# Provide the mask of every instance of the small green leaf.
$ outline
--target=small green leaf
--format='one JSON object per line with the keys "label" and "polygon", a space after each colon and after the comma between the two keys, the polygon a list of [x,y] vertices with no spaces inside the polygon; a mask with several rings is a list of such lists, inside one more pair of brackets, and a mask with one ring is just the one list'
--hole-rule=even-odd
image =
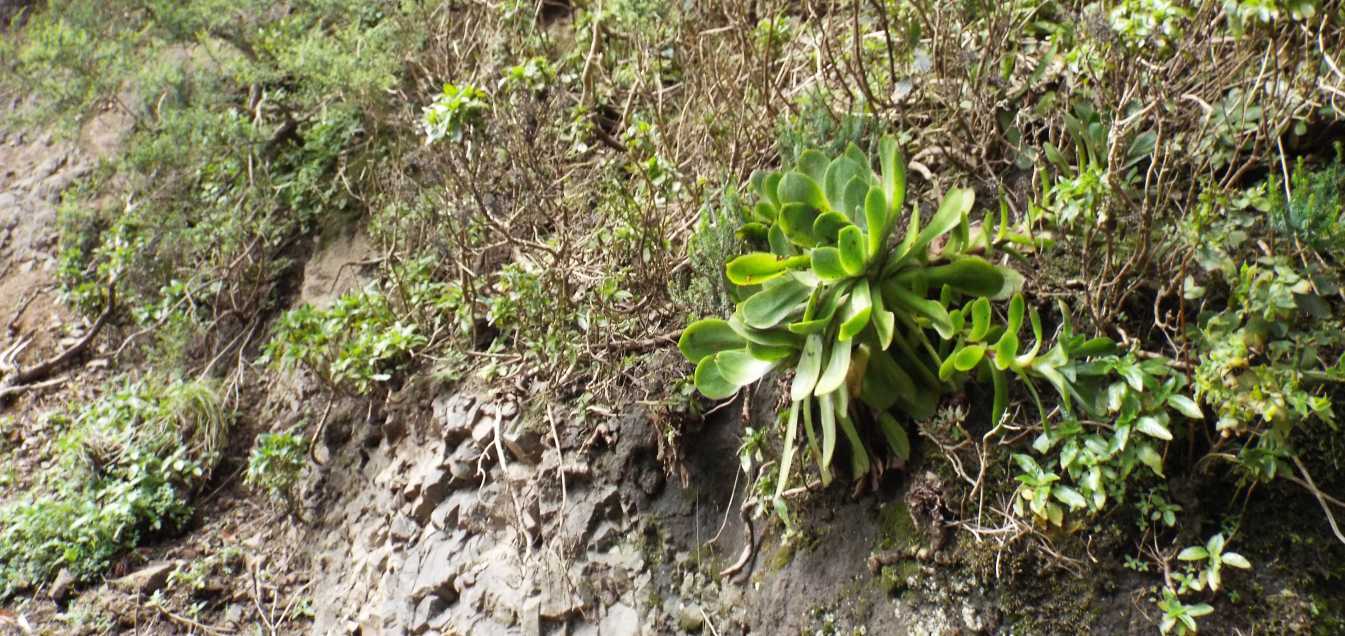
{"label": "small green leaf", "polygon": [[850,340],[859,334],[869,324],[872,308],[869,285],[867,279],[860,279],[852,291],[846,306],[846,312],[836,340],[844,342]]}
{"label": "small green leaf", "polygon": [[831,352],[826,366],[814,390],[815,395],[821,395],[831,393],[844,385],[850,365],[852,349],[852,342],[835,342],[831,348]]}
{"label": "small green leaf", "polygon": [[992,428],[1000,424],[1007,406],[1008,396],[1007,374],[1002,370],[998,368],[992,368],[991,373],[994,391],[992,405],[992,413],[991,424]]}
{"label": "small green leaf", "polygon": [[791,400],[800,401],[812,394],[819,378],[824,350],[824,344],[821,335],[809,335],[806,340],[791,388]]}
{"label": "small green leaf", "polygon": [[1055,498],[1068,506],[1073,510],[1087,507],[1087,503],[1084,497],[1076,490],[1069,486],[1059,484],[1052,486],[1052,494]]}
{"label": "small green leaf", "polygon": [[803,306],[811,292],[811,288],[800,283],[791,276],[787,276],[768,281],[762,290],[754,294],[741,305],[743,320],[747,325],[759,329],[768,329],[777,325],[792,313],[802,310]]}
{"label": "small green leaf", "polygon": [[1204,547],[1198,546],[1192,546],[1186,548],[1179,553],[1177,559],[1184,561],[1195,561],[1204,560],[1208,557],[1208,553]]}
{"label": "small green leaf", "polygon": [[746,350],[725,350],[716,354],[714,359],[719,368],[719,374],[726,382],[739,386],[744,386],[757,381],[776,366],[778,361],[765,360],[759,359]]}
{"label": "small green leaf", "polygon": [[734,331],[727,321],[712,318],[697,321],[688,326],[683,332],[678,342],[679,349],[687,359],[693,363],[698,363],[706,357],[727,349],[739,349],[746,345],[744,338]]}
{"label": "small green leaf", "polygon": [[1173,438],[1171,432],[1156,418],[1152,416],[1144,416],[1137,419],[1135,423],[1136,429],[1152,437],[1166,441],[1171,441]]}
{"label": "small green leaf", "polygon": [[785,262],[772,253],[752,252],[735,258],[726,265],[726,274],[729,281],[737,285],[747,286],[761,284],[784,273],[787,269]]}
{"label": "small green leaf", "polygon": [[984,356],[986,349],[985,345],[977,344],[963,347],[953,354],[950,358],[953,362],[954,368],[960,372],[968,372],[977,366],[980,363]]}
{"label": "small green leaf", "polygon": [[994,346],[994,363],[996,368],[1000,370],[1007,370],[1012,364],[1016,356],[1019,349],[1019,342],[1016,332],[1005,331],[1001,336]]}
{"label": "small green leaf", "polygon": [[840,254],[841,264],[849,275],[857,276],[863,273],[867,264],[867,255],[863,233],[857,226],[849,225],[839,231],[838,238],[838,247]]}
{"label": "small green leaf", "polygon": [[703,395],[711,399],[724,399],[730,397],[736,393],[739,386],[729,382],[722,377],[718,366],[715,361],[715,356],[710,356],[702,359],[698,364],[694,374],[694,384]]}
{"label": "small green leaf", "polygon": [[1237,553],[1231,552],[1225,552],[1220,557],[1220,563],[1241,569],[1250,569],[1252,566],[1248,559]]}
{"label": "small green leaf", "polygon": [[1159,478],[1164,477],[1162,469],[1162,458],[1151,445],[1145,444],[1138,447],[1136,453],[1138,459],[1152,470]]}
{"label": "small green leaf", "polygon": [[739,227],[735,234],[736,237],[745,242],[752,243],[764,242],[768,240],[768,227],[762,223],[756,222],[748,222]]}
{"label": "small green leaf", "polygon": [[1198,405],[1190,398],[1184,395],[1175,394],[1167,396],[1167,404],[1177,410],[1189,418],[1196,419],[1203,419],[1203,414]]}

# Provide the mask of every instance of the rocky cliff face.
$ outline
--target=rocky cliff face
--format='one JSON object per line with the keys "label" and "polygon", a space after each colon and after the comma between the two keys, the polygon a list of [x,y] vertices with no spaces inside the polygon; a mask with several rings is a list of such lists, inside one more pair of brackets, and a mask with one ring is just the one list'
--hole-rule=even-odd
{"label": "rocky cliff face", "polygon": [[[431,398],[432,408],[372,413],[353,404],[333,410],[328,437],[335,458],[317,475],[310,511],[317,521],[309,535],[315,582],[315,634],[477,634],[844,633],[853,627],[876,633],[938,633],[991,631],[998,619],[974,578],[931,577],[931,565],[910,558],[927,538],[900,489],[835,506],[810,506],[808,534],[784,544],[767,522],[748,523],[737,513],[745,495],[742,480],[735,478],[741,417],[728,408],[684,442],[698,450],[687,467],[687,486],[665,479],[656,460],[658,430],[640,411],[607,420],[586,439],[566,437],[573,427],[551,428],[522,397],[464,389]],[[901,568],[869,567],[875,554],[910,546],[894,560]],[[926,595],[944,584],[954,591]]]}

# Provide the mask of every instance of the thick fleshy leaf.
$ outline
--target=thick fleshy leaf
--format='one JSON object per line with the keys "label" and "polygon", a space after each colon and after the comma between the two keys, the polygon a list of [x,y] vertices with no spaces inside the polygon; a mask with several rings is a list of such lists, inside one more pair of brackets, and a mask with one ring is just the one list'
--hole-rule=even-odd
{"label": "thick fleshy leaf", "polygon": [[928,319],[932,326],[943,339],[952,339],[954,331],[948,312],[940,303],[917,296],[896,281],[890,281],[883,285],[882,291],[885,295],[885,300],[888,306],[898,309],[908,314],[914,314]]}
{"label": "thick fleshy leaf", "polygon": [[843,202],[846,215],[859,227],[867,231],[868,225],[864,209],[865,200],[869,190],[872,186],[864,178],[856,177],[850,181],[845,190]]}
{"label": "thick fleshy leaf", "polygon": [[861,279],[852,290],[845,309],[844,319],[840,327],[837,340],[842,342],[850,340],[859,334],[869,324],[872,308],[869,285],[867,280]]}
{"label": "thick fleshy leaf", "polygon": [[782,213],[791,204],[797,204],[821,211],[830,211],[830,205],[817,181],[805,174],[798,172],[789,172],[782,178],[779,188],[779,194],[782,205]]}
{"label": "thick fleshy leaf", "polygon": [[928,225],[920,231],[911,248],[911,252],[919,253],[936,238],[946,233],[958,225],[974,204],[975,195],[971,189],[953,189],[946,194],[938,210]]}
{"label": "thick fleshy leaf", "polygon": [[778,223],[770,226],[767,235],[767,239],[773,254],[784,257],[792,256],[798,253],[798,249],[788,238],[785,234],[783,228]]}
{"label": "thick fleshy leaf", "polygon": [[923,272],[930,287],[937,288],[947,285],[961,293],[972,296],[992,296],[999,293],[1004,284],[1004,275],[1002,269],[978,257],[972,256],[965,256],[945,265],[928,268]]}
{"label": "thick fleshy leaf", "polygon": [[962,347],[949,358],[953,361],[954,368],[960,372],[968,372],[975,368],[981,361],[984,357],[986,346],[979,344]]}
{"label": "thick fleshy leaf", "polygon": [[879,141],[880,162],[882,174],[881,180],[885,197],[893,217],[898,215],[905,202],[906,190],[906,168],[905,163],[895,139],[885,136]]}
{"label": "thick fleshy leaf", "polygon": [[742,349],[746,344],[745,339],[733,329],[727,321],[712,318],[697,321],[689,325],[683,332],[678,342],[679,349],[687,359],[693,363],[698,363],[707,357],[727,349]]}
{"label": "thick fleshy leaf", "polygon": [[983,296],[973,301],[971,307],[972,327],[968,337],[972,342],[979,342],[983,340],[987,334],[990,328],[991,308],[989,300]]}
{"label": "thick fleshy leaf", "polygon": [[834,247],[827,246],[814,248],[810,252],[813,272],[823,281],[832,282],[842,280],[851,276],[844,266],[840,250]]}
{"label": "thick fleshy leaf", "polygon": [[1136,455],[1138,459],[1152,470],[1160,478],[1164,477],[1162,466],[1162,457],[1151,445],[1145,444],[1137,448]]}
{"label": "thick fleshy leaf", "polygon": [[802,348],[802,338],[778,327],[770,329],[758,329],[748,326],[743,322],[741,308],[730,317],[727,323],[730,328],[746,342],[775,347],[788,347],[797,350]]}
{"label": "thick fleshy leaf", "polygon": [[853,342],[837,342],[832,345],[827,363],[814,390],[814,395],[821,395],[834,392],[845,384],[850,365]]}
{"label": "thick fleshy leaf", "polygon": [[845,434],[851,446],[851,468],[854,480],[859,480],[867,477],[870,470],[870,462],[867,451],[850,417],[841,413],[837,413],[837,421]]}
{"label": "thick fleshy leaf", "polygon": [[768,329],[779,324],[792,313],[801,310],[812,289],[789,276],[784,276],[767,282],[763,289],[744,301],[741,307],[744,322],[749,326],[759,329]]}
{"label": "thick fleshy leaf", "polygon": [[834,244],[840,231],[846,227],[852,225],[850,219],[843,214],[834,211],[818,215],[814,222],[813,233],[819,242],[825,244]]}
{"label": "thick fleshy leaf", "polygon": [[852,276],[857,276],[863,273],[867,264],[867,249],[863,233],[858,227],[851,225],[844,228],[839,232],[837,246],[839,250],[841,263],[846,272]]}
{"label": "thick fleshy leaf", "polygon": [[712,399],[725,399],[735,394],[740,387],[729,382],[720,375],[720,370],[715,360],[715,356],[704,357],[698,364],[693,377],[696,388],[706,397]]}
{"label": "thick fleshy leaf", "polygon": [[765,223],[774,222],[778,215],[778,208],[768,200],[763,199],[757,202],[753,209],[754,214],[760,222]]}
{"label": "thick fleshy leaf", "polygon": [[880,348],[884,350],[888,349],[892,344],[895,332],[895,315],[887,309],[882,293],[871,294],[871,303],[873,308],[871,314],[875,332]]}
{"label": "thick fleshy leaf", "polygon": [[767,174],[763,184],[764,188],[763,193],[778,210],[781,205],[781,201],[779,197],[779,186],[782,180],[783,173],[774,171]]}
{"label": "thick fleshy leaf", "polygon": [[777,365],[778,361],[758,359],[747,350],[725,350],[716,354],[714,359],[719,368],[720,375],[726,382],[739,386],[744,386],[757,381]]}
{"label": "thick fleshy leaf", "polygon": [[819,409],[822,441],[821,458],[821,464],[824,469],[829,469],[834,454],[837,438],[835,408],[833,394],[826,394],[817,398]]}
{"label": "thick fleshy leaf", "polygon": [[799,353],[800,348],[795,346],[787,346],[767,345],[749,341],[747,344],[747,351],[754,357],[760,360],[769,361],[775,363],[791,358]]}
{"label": "thick fleshy leaf", "polygon": [[790,475],[795,449],[796,432],[798,427],[800,406],[800,402],[792,402],[786,422],[786,430],[776,491],[774,495],[775,500],[781,498],[786,488]]}
{"label": "thick fleshy leaf", "polygon": [[811,247],[817,244],[817,238],[813,232],[813,227],[819,213],[818,209],[808,204],[789,202],[784,204],[777,220],[777,224],[792,243],[804,247]]}
{"label": "thick fleshy leaf", "polygon": [[1019,349],[1019,341],[1016,332],[1010,331],[1005,331],[1001,336],[994,346],[994,364],[997,369],[1002,370],[1010,368],[1016,356]]}
{"label": "thick fleshy leaf", "polygon": [[736,257],[726,265],[726,275],[730,282],[744,286],[761,284],[784,273],[787,269],[785,261],[773,254],[762,252],[753,252]]}
{"label": "thick fleshy leaf", "polygon": [[791,399],[798,402],[812,394],[820,375],[823,355],[824,355],[824,343],[820,335],[809,335],[806,340],[791,387]]}
{"label": "thick fleshy leaf", "polygon": [[[862,164],[857,164],[851,159],[845,156],[841,156],[831,161],[828,166],[822,182],[824,192],[833,206],[846,200],[845,194],[846,188],[853,179],[862,178],[863,174],[868,169]],[[837,211],[849,212],[848,210],[842,209]]]}
{"label": "thick fleshy leaf", "polygon": [[909,461],[911,448],[908,436],[904,428],[891,414],[884,412],[878,415],[878,423],[893,454],[905,461]]}
{"label": "thick fleshy leaf", "polygon": [[870,258],[877,258],[885,244],[888,231],[890,227],[887,202],[882,190],[875,187],[868,190],[864,203],[864,214],[866,221],[867,241],[867,248]]}
{"label": "thick fleshy leaf", "polygon": [[816,182],[820,184],[823,180],[827,169],[832,161],[823,153],[815,149],[811,149],[801,153],[797,165],[797,170],[802,173],[809,176]]}
{"label": "thick fleshy leaf", "polygon": [[1008,387],[1007,374],[1002,370],[998,368],[991,368],[991,374],[994,392],[993,396],[991,424],[992,428],[999,425],[1002,419],[1007,406],[1008,392]]}
{"label": "thick fleshy leaf", "polygon": [[768,237],[768,226],[762,223],[756,222],[748,222],[739,227],[735,234],[739,239],[747,243],[758,243],[767,241]]}

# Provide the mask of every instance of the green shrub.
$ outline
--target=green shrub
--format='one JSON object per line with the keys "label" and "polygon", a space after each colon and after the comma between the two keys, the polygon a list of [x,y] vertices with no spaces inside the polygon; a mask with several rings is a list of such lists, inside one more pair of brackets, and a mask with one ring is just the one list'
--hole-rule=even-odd
{"label": "green shrub", "polygon": [[279,432],[259,434],[250,456],[245,477],[246,484],[265,493],[272,498],[293,505],[297,487],[306,463],[305,458],[306,445],[303,437],[293,432]]}
{"label": "green shrub", "polygon": [[48,580],[64,568],[81,581],[97,575],[148,537],[182,528],[192,514],[191,498],[210,476],[233,416],[222,405],[213,385],[201,382],[148,380],[127,383],[82,409],[59,442],[60,454],[53,466],[38,476],[33,486],[0,509],[0,596],[7,596],[24,587]]}

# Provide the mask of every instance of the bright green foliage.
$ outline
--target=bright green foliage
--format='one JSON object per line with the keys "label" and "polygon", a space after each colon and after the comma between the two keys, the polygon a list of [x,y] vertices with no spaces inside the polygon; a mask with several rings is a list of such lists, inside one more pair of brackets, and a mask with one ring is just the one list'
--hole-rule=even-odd
{"label": "bright green foliage", "polygon": [[[851,448],[850,473],[857,478],[869,473],[870,453],[860,432],[871,419],[897,456],[910,452],[904,431],[887,413],[892,407],[914,417],[928,417],[947,386],[935,373],[943,363],[927,332],[950,339],[956,330],[946,307],[952,298],[972,296],[1008,297],[1022,283],[1019,274],[982,258],[1002,236],[994,237],[989,223],[970,230],[967,218],[975,197],[970,190],[950,191],[925,227],[917,214],[904,215],[906,192],[905,167],[894,140],[885,137],[880,144],[879,172],[872,171],[867,158],[853,144],[840,156],[829,158],[816,151],[804,151],[794,169],[781,173],[758,173],[752,180],[758,197],[739,232],[748,242],[770,249],[735,257],[726,266],[728,281],[743,288],[746,296],[729,320],[707,319],[689,325],[678,344],[686,357],[696,364],[695,384],[705,396],[721,400],[780,366],[795,369],[778,492],[785,488],[800,425],[825,481],[830,479],[832,458],[839,435],[844,434]],[[868,406],[868,418],[851,404]]]}
{"label": "bright green foliage", "polygon": [[260,364],[272,364],[289,370],[301,366],[313,372],[330,387],[366,395],[376,386],[385,383],[410,362],[414,355],[429,345],[431,334],[462,335],[471,330],[471,316],[458,285],[434,280],[431,260],[421,259],[400,264],[392,269],[388,280],[381,288],[374,284],[362,291],[344,294],[328,308],[321,309],[306,304],[286,312],[277,319],[274,338],[266,345]]}
{"label": "bright green foliage", "polygon": [[1181,37],[1183,24],[1190,16],[1190,11],[1174,0],[1123,0],[1114,7],[1110,14],[1111,27],[1131,49],[1138,51],[1166,51]]}
{"label": "bright green foliage", "polygon": [[1205,603],[1201,603],[1190,605],[1184,605],[1171,589],[1165,588],[1163,592],[1165,597],[1158,603],[1159,609],[1163,611],[1164,615],[1160,620],[1160,629],[1162,634],[1174,633],[1178,636],[1198,632],[1196,618],[1208,615],[1213,612],[1213,607]]}
{"label": "bright green foliage", "polygon": [[[1327,389],[1333,384],[1345,382],[1345,358],[1340,357],[1345,341],[1340,320],[1333,315],[1326,300],[1315,293],[1313,279],[1302,277],[1284,260],[1265,259],[1241,266],[1229,282],[1232,293],[1225,310],[1203,317],[1198,335],[1202,355],[1196,371],[1196,397],[1217,407],[1217,430],[1227,436],[1237,436],[1246,440],[1240,454],[1241,463],[1257,478],[1273,479],[1288,456],[1291,432],[1314,419],[1333,424],[1334,415]],[[1338,284],[1323,276],[1316,276],[1317,288]]]}
{"label": "bright green foliage", "polygon": [[264,492],[274,499],[292,503],[305,463],[305,442],[303,437],[294,432],[260,433],[252,451],[244,478],[246,484]]}
{"label": "bright green foliage", "polygon": [[83,409],[59,442],[60,456],[50,470],[42,474],[32,490],[18,494],[0,509],[0,596],[6,596],[27,585],[46,581],[64,567],[81,580],[99,574],[123,553],[156,534],[178,528],[190,518],[192,493],[209,478],[233,415],[224,409],[213,386],[197,382],[145,381],[129,382]]}
{"label": "bright green foliage", "polygon": [[423,123],[427,145],[447,137],[454,142],[460,142],[466,130],[472,126],[476,125],[489,107],[488,102],[489,97],[484,91],[470,84],[456,85],[448,82],[430,105],[424,108]]}
{"label": "bright green foliage", "polygon": [[1320,0],[1224,0],[1225,13],[1234,32],[1239,34],[1250,28],[1284,19],[1295,21],[1304,21],[1315,16],[1320,6]]}
{"label": "bright green foliage", "polygon": [[1222,584],[1221,571],[1223,565],[1244,569],[1251,569],[1251,564],[1247,559],[1238,553],[1224,551],[1225,539],[1222,534],[1216,534],[1210,538],[1204,546],[1193,546],[1183,549],[1177,557],[1180,561],[1191,562],[1201,566],[1195,575],[1182,579],[1182,588],[1179,593],[1187,590],[1202,591],[1207,587],[1212,591],[1218,592]]}
{"label": "bright green foliage", "polygon": [[1345,257],[1345,146],[1337,143],[1337,160],[1317,170],[1308,170],[1301,157],[1295,165],[1290,182],[1291,198],[1286,201],[1281,197],[1282,189],[1272,178],[1270,187],[1279,199],[1272,210],[1271,225],[1276,231],[1290,235],[1307,246],[1339,258]]}

